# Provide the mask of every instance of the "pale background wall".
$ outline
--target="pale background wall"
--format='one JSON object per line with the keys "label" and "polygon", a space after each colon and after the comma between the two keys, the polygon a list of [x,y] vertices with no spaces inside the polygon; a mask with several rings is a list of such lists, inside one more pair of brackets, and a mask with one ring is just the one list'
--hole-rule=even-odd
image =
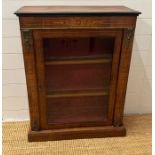
{"label": "pale background wall", "polygon": [[125,113],[128,114],[147,113],[151,113],[151,87],[152,77],[151,73],[152,71],[151,66],[152,62],[151,40],[152,36],[152,29],[151,0],[43,0],[3,0],[3,56],[3,112],[3,121],[12,120],[20,120],[29,119],[28,106],[26,85],[21,45],[18,19],[13,13],[20,7],[26,5],[125,5],[132,8],[142,12],[142,14],[138,18],[136,31],[135,35],[133,52],[131,65],[128,86],[126,98]]}

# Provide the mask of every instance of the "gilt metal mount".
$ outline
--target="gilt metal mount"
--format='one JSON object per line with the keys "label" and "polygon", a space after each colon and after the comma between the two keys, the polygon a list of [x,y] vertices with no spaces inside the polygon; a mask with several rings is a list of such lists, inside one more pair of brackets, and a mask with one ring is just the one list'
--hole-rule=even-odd
{"label": "gilt metal mount", "polygon": [[38,121],[35,120],[33,123],[32,127],[32,131],[39,131],[39,126]]}
{"label": "gilt metal mount", "polygon": [[127,34],[126,47],[128,48],[134,34],[134,28],[127,28]]}
{"label": "gilt metal mount", "polygon": [[24,39],[25,47],[28,48],[30,47],[30,30],[26,29],[28,30],[23,30],[24,35]]}

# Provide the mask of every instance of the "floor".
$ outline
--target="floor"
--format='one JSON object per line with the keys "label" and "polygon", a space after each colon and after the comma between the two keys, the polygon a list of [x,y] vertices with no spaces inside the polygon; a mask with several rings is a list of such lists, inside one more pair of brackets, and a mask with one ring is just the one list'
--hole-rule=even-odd
{"label": "floor", "polygon": [[84,139],[72,140],[57,141],[47,142],[34,142],[29,143],[27,140],[27,133],[29,126],[29,122],[11,122],[3,123],[3,155],[151,155],[152,145],[152,132],[151,123],[152,125],[151,115],[139,115],[135,116],[126,116],[124,119],[124,123],[127,129],[127,137],[107,138]]}

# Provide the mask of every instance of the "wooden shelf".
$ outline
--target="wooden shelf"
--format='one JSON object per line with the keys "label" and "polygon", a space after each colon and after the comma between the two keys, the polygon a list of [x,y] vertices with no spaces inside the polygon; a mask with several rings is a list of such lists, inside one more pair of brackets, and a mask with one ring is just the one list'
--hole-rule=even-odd
{"label": "wooden shelf", "polygon": [[107,96],[108,94],[108,89],[103,89],[105,90],[88,90],[82,91],[84,90],[80,91],[79,90],[77,91],[74,90],[70,91],[52,91],[47,93],[46,97],[49,98],[54,98],[69,97],[73,97],[88,96]]}
{"label": "wooden shelf", "polygon": [[51,60],[45,61],[45,65],[61,65],[64,64],[62,65],[73,64],[97,64],[104,63],[108,63],[112,62],[112,58],[99,58],[97,59],[74,59],[70,60],[72,59],[64,60]]}
{"label": "wooden shelf", "polygon": [[45,57],[45,61],[60,60],[86,60],[99,59],[103,59],[101,58],[105,59],[106,58],[110,59],[111,58],[112,60],[113,54],[111,54],[111,51],[106,51],[106,53],[104,54],[94,56],[88,55],[90,56],[65,56],[61,57],[55,56],[51,56]]}

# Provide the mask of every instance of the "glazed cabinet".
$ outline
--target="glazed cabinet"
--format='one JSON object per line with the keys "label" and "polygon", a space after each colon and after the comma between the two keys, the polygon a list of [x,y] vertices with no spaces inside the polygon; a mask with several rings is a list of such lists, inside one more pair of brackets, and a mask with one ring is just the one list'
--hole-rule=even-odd
{"label": "glazed cabinet", "polygon": [[136,23],[136,18],[141,13],[122,6],[106,6],[82,7],[74,6],[70,7],[54,6],[34,6],[32,7],[23,7],[16,12],[19,17],[23,50],[29,102],[30,120],[30,130],[28,136],[29,141],[59,140],[64,139],[89,138],[97,137],[118,136],[125,136],[126,132],[122,122],[124,105],[131,55],[134,32]]}

